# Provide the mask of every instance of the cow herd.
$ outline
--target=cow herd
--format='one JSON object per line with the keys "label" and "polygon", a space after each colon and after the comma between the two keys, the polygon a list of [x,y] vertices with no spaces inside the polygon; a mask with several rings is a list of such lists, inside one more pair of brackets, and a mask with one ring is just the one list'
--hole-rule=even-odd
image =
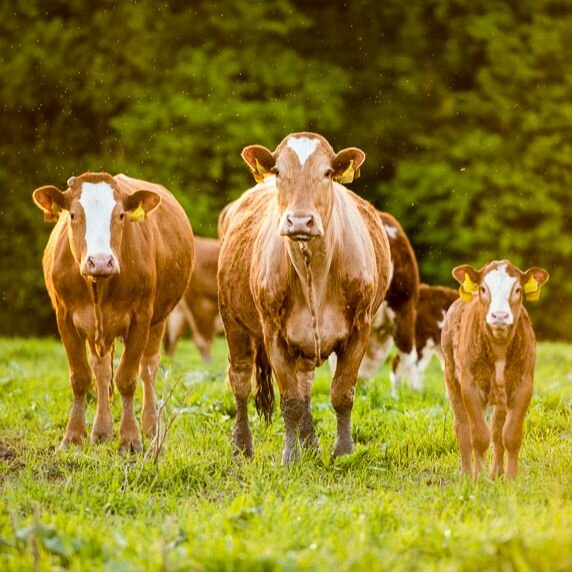
{"label": "cow herd", "polygon": [[[133,404],[138,375],[143,383],[142,432],[152,438],[157,432],[156,378],[162,338],[166,352],[171,353],[185,326],[189,325],[204,360],[210,359],[210,347],[221,318],[229,350],[228,378],[237,404],[232,442],[235,453],[252,457],[254,450],[247,405],[253,386],[256,408],[269,422],[274,409],[274,379],[278,387],[285,428],[283,464],[298,460],[302,449],[313,451],[319,448],[310,405],[315,368],[328,359],[333,373],[330,398],[338,421],[333,457],[353,452],[351,415],[357,378],[370,378],[386,358],[393,343],[397,350],[391,365],[392,394],[396,397],[399,384],[407,378],[414,389],[423,388],[423,373],[435,351],[442,362],[460,450],[462,473],[476,478],[483,471],[491,434],[495,452],[491,476],[503,476],[505,451],[508,455],[507,476],[515,477],[526,410],[532,394],[535,353],[535,336],[521,299],[537,299],[549,273],[537,266],[523,272],[506,260],[492,262],[477,270],[464,264],[452,270],[460,291],[420,284],[416,258],[406,234],[395,218],[378,210],[344,186],[358,177],[366,154],[355,146],[336,152],[323,136],[307,132],[288,135],[273,152],[260,145],[247,146],[241,154],[258,183],[223,209],[218,220],[219,241],[194,237],[186,214],[170,192],[160,185],[108,173],[87,173],[69,179],[66,191],[47,185],[34,191],[34,199],[48,221],[56,222],[43,256],[44,276],[69,364],[73,406],[61,445],[80,444],[86,435],[85,397],[94,377],[97,390],[97,407],[90,439],[95,443],[113,437],[110,397],[114,381],[123,402],[119,433],[121,451],[141,451],[142,442]],[[114,345],[119,337],[125,345],[117,370],[113,376]],[[491,429],[486,422],[486,406],[494,407]]]}

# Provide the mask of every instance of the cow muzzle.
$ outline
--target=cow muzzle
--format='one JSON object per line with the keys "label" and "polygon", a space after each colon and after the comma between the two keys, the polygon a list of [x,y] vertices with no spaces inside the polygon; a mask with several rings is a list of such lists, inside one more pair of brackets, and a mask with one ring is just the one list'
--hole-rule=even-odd
{"label": "cow muzzle", "polygon": [[318,216],[313,214],[302,214],[289,212],[284,216],[280,231],[280,234],[289,238],[295,241],[309,241],[318,236],[323,236],[323,228],[320,220]]}
{"label": "cow muzzle", "polygon": [[119,266],[116,257],[111,254],[95,254],[86,256],[82,265],[81,272],[85,276],[95,279],[107,278],[119,273]]}

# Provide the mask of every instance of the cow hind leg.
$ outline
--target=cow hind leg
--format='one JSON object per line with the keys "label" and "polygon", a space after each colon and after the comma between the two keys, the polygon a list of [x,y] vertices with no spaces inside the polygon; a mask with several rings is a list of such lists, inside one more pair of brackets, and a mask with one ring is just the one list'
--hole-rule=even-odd
{"label": "cow hind leg", "polygon": [[251,382],[255,358],[252,341],[247,331],[238,324],[225,324],[229,353],[229,369],[228,373],[230,385],[234,395],[236,404],[236,417],[232,440],[234,455],[242,454],[251,458],[254,452],[252,436],[248,416],[248,400],[251,390]]}
{"label": "cow hind leg", "polygon": [[146,346],[140,362],[139,373],[142,379],[143,393],[143,398],[141,427],[143,434],[151,438],[156,435],[158,418],[156,391],[156,378],[160,361],[160,349],[161,341],[165,327],[165,320],[153,326],[150,330]]}
{"label": "cow hind leg", "polygon": [[96,381],[97,399],[97,403],[96,412],[91,434],[91,443],[98,443],[103,442],[112,438],[113,434],[113,423],[110,405],[110,399],[112,383],[112,369],[113,351],[111,350],[103,357],[98,356],[94,346],[90,345],[90,363],[92,371]]}
{"label": "cow hind leg", "polygon": [[395,398],[397,392],[397,388],[404,380],[408,380],[414,390],[422,390],[422,382],[418,374],[417,363],[418,359],[415,344],[415,324],[416,314],[415,305],[411,302],[400,307],[396,311],[394,340],[398,351],[397,355],[392,364],[391,380],[392,384],[392,394]]}

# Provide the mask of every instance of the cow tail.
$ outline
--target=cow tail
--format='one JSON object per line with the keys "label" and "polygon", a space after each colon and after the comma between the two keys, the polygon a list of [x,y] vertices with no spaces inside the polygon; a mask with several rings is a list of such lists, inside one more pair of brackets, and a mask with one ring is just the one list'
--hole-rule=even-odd
{"label": "cow tail", "polygon": [[255,356],[255,374],[256,388],[254,393],[254,397],[256,409],[259,415],[264,417],[267,424],[271,423],[275,400],[274,391],[272,380],[272,370],[263,344],[259,344],[256,349]]}

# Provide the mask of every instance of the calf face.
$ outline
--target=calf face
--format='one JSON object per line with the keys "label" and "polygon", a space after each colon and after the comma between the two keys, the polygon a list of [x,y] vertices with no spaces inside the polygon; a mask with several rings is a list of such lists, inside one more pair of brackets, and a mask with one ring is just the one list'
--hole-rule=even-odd
{"label": "calf face", "polygon": [[253,145],[245,148],[242,153],[242,157],[249,166],[256,180],[260,183],[265,177],[275,175],[278,211],[280,216],[279,234],[296,241],[307,241],[324,235],[324,226],[330,218],[333,202],[333,182],[348,183],[359,175],[359,169],[366,157],[362,150],[355,148],[347,148],[335,154],[332,148],[324,138],[312,133],[296,133],[284,139],[273,153],[261,145]]}
{"label": "calf face", "polygon": [[453,275],[461,285],[459,290],[462,300],[471,301],[474,295],[478,296],[479,310],[482,321],[496,338],[503,338],[510,332],[510,328],[518,319],[521,310],[523,293],[528,300],[538,300],[540,293],[540,289],[549,277],[548,272],[542,268],[534,267],[523,272],[506,260],[501,261],[494,261],[477,270],[468,265],[464,265],[454,268]]}
{"label": "calf face", "polygon": [[68,181],[68,189],[64,192],[54,186],[44,186],[35,190],[33,196],[36,205],[44,211],[46,220],[56,220],[63,211],[68,213],[67,220],[71,250],[83,276],[94,280],[109,277],[120,272],[119,256],[124,226],[128,217],[128,223],[142,221],[147,214],[159,205],[161,197],[153,191],[140,190],[130,195],[122,191],[112,177],[106,173],[87,173],[78,177],[71,177]]}

